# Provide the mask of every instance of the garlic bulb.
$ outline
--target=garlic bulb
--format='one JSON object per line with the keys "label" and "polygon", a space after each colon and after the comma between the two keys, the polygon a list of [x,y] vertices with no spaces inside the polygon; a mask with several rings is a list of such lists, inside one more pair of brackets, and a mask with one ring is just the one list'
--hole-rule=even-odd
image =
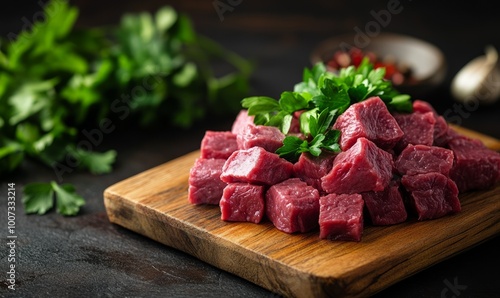
{"label": "garlic bulb", "polygon": [[491,46],[488,46],[485,51],[485,55],[477,57],[464,66],[457,74],[452,81],[451,90],[452,96],[457,100],[463,102],[472,101],[476,101],[481,104],[493,103],[500,98],[500,69],[498,66],[498,54],[495,48]]}

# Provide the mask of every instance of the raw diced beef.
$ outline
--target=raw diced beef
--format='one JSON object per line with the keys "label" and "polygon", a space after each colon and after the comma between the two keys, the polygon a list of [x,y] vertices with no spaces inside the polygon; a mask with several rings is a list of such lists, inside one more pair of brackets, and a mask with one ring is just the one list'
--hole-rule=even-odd
{"label": "raw diced beef", "polygon": [[283,145],[283,141],[286,136],[281,132],[279,128],[273,126],[255,125],[250,124],[245,127],[237,136],[237,143],[239,149],[248,149],[252,147],[258,146],[263,148],[270,152],[274,152]]}
{"label": "raw diced beef", "polygon": [[327,175],[322,178],[322,186],[325,191],[329,193],[359,193],[369,191],[382,191],[388,186],[391,179],[394,164],[391,154],[379,148],[372,142],[365,138],[359,138],[351,148],[338,154],[334,161],[332,169]]}
{"label": "raw diced beef", "polygon": [[448,142],[449,148],[454,152],[455,158],[454,164],[450,172],[450,178],[454,180],[461,192],[478,189],[486,189],[492,187],[500,181],[500,153],[494,151],[489,149],[478,140],[474,140],[463,136],[456,136]]}
{"label": "raw diced beef", "polygon": [[404,175],[411,175],[428,173],[433,172],[438,172],[448,176],[453,165],[454,157],[453,153],[451,150],[444,148],[435,146],[415,145],[410,144],[404,149],[395,161],[395,166],[399,174]]}
{"label": "raw diced beef", "polygon": [[210,159],[198,158],[191,169],[188,181],[188,199],[191,204],[218,204],[222,196],[223,190],[226,185],[227,184],[219,179],[222,172],[222,168],[225,162],[225,159]]}
{"label": "raw diced beef", "polygon": [[235,120],[232,125],[231,132],[236,135],[240,134],[243,130],[248,124],[254,125],[254,116],[252,116],[248,115],[248,111],[244,109],[237,114],[237,115]]}
{"label": "raw diced beef", "polygon": [[435,129],[434,140],[433,144],[434,146],[443,147],[447,147],[447,144],[449,140],[453,138],[453,136],[449,133],[451,132],[452,133],[455,131],[449,127],[446,129],[442,129],[444,130],[440,131],[439,136],[437,134]]}
{"label": "raw diced beef", "polygon": [[455,183],[451,179],[440,173],[434,172],[432,173],[413,175],[406,175],[402,177],[401,183],[409,193],[412,206],[413,206],[418,216],[418,220],[431,219],[435,219],[450,214],[456,213],[460,211],[461,207],[458,195],[459,191]]}
{"label": "raw diced beef", "polygon": [[319,192],[313,187],[308,185],[298,178],[291,178],[270,187],[266,193],[266,215],[277,229],[287,233],[302,232],[307,232],[317,228],[318,224],[319,210]]}
{"label": "raw diced beef", "polygon": [[329,173],[333,166],[333,162],[336,155],[324,152],[320,156],[316,157],[308,153],[302,153],[298,161],[294,165],[294,169],[295,177],[299,177],[308,184],[316,188],[321,193],[325,192],[321,186],[321,178]]}
{"label": "raw diced beef", "polygon": [[413,106],[413,112],[418,113],[424,113],[431,112],[436,113],[434,108],[433,108],[431,104],[423,100],[417,100],[414,100],[412,104]]}
{"label": "raw diced beef", "polygon": [[401,193],[399,189],[399,182],[394,180],[385,190],[378,192],[365,192],[361,194],[371,219],[372,225],[388,225],[397,224],[403,222],[407,219],[407,213]]}
{"label": "raw diced beef", "polygon": [[395,114],[394,116],[400,127],[404,133],[404,135],[396,145],[395,149],[399,151],[403,150],[409,144],[417,145],[420,144],[430,146],[433,144],[434,138],[434,134],[435,118],[432,112],[428,112],[426,113]]}
{"label": "raw diced beef", "polygon": [[273,185],[289,178],[293,175],[293,164],[284,159],[280,158],[277,154],[266,151],[263,147],[253,147],[248,149],[240,150],[235,151],[227,160],[222,169],[221,180],[227,183],[238,182],[243,182],[257,184]]}
{"label": "raw diced beef", "polygon": [[413,103],[413,109],[414,113],[423,113],[432,112],[435,119],[434,132],[434,141],[433,145],[438,146],[442,146],[444,140],[443,138],[446,134],[448,129],[448,125],[446,121],[443,116],[440,116],[432,106],[431,104],[425,101],[419,100],[415,100]]}
{"label": "raw diced beef", "polygon": [[208,158],[227,159],[232,153],[238,149],[238,147],[236,139],[236,135],[228,131],[206,131],[204,136],[202,140],[200,149],[202,158]]}
{"label": "raw diced beef", "polygon": [[222,197],[219,204],[221,211],[221,219],[227,221],[243,221],[257,223],[261,221],[265,212],[264,190],[264,186],[245,183],[230,183],[224,188]]}
{"label": "raw diced beef", "polygon": [[350,241],[360,241],[363,233],[363,209],[364,203],[361,194],[328,194],[328,195],[320,197],[320,211],[319,220],[320,238],[324,239]]}
{"label": "raw diced beef", "polygon": [[441,136],[439,138],[435,138],[433,145],[435,146],[449,148],[448,143],[452,140],[456,138],[460,138],[464,137],[464,136],[453,129],[452,127],[448,126],[445,133]]}
{"label": "raw diced beef", "polygon": [[342,150],[346,150],[355,144],[356,140],[361,137],[367,138],[383,149],[388,149],[393,148],[396,144],[403,136],[403,132],[394,118],[388,110],[384,102],[378,97],[372,97],[361,102],[352,105],[342,114],[338,117],[333,127],[341,131],[340,144]]}

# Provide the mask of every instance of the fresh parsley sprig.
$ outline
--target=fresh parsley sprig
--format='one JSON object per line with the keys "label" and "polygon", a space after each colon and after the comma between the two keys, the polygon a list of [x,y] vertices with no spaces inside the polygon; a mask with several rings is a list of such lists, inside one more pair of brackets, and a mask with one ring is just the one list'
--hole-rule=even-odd
{"label": "fresh parsley sprig", "polygon": [[301,121],[299,122],[304,125],[301,130],[309,136],[307,139],[292,135],[286,137],[283,142],[283,146],[277,149],[276,153],[288,160],[295,161],[299,158],[301,153],[308,152],[314,156],[318,156],[325,150],[332,152],[340,152],[340,148],[338,142],[340,135],[340,131],[331,129],[332,122],[338,110],[330,110],[326,108],[322,112],[318,114],[316,109],[303,113],[300,117]]}
{"label": "fresh parsley sprig", "polygon": [[303,151],[318,157],[323,151],[340,152],[339,142],[340,131],[331,128],[336,119],[351,105],[377,95],[386,103],[389,110],[400,112],[412,112],[412,105],[410,95],[402,94],[392,87],[392,83],[384,79],[385,68],[375,68],[366,57],[358,67],[351,66],[341,69],[336,73],[327,71],[325,65],[321,62],[316,64],[311,68],[304,68],[302,81],[295,85],[293,91],[284,91],[278,100],[264,96],[247,97],[242,100],[242,107],[247,109],[248,114],[254,117],[254,123],[260,125],[267,125],[279,127],[284,134],[288,134],[293,117],[298,113],[302,137],[287,135],[283,142],[283,146],[276,151],[280,156],[294,163]]}

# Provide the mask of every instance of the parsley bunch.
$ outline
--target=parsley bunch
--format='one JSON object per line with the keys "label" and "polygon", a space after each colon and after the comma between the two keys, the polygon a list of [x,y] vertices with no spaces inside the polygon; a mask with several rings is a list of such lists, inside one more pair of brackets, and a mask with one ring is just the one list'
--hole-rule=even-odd
{"label": "parsley bunch", "polygon": [[[146,127],[160,125],[186,128],[210,114],[236,112],[241,108],[239,101],[233,100],[247,95],[251,63],[213,41],[196,33],[188,17],[167,6],[154,13],[125,14],[119,25],[103,28],[75,29],[74,24],[78,17],[78,9],[61,0],[47,2],[44,9],[45,19],[34,23],[31,29],[0,39],[0,177],[19,168],[27,158],[43,163],[57,172],[71,172],[77,168],[95,174],[109,173],[116,158],[116,151],[97,152],[100,141],[86,139],[85,133],[98,127],[110,131],[125,122]],[[44,213],[49,209],[50,190],[55,192],[60,214],[75,215],[82,205],[73,188],[53,182],[26,188],[25,212],[30,213]],[[227,74],[216,74],[215,70],[222,63],[232,68]],[[87,143],[77,143],[84,139]]]}
{"label": "parsley bunch", "polygon": [[338,73],[329,72],[323,63],[318,63],[311,68],[305,68],[303,74],[303,80],[295,85],[293,91],[284,91],[278,100],[264,96],[247,97],[241,101],[242,107],[247,109],[248,114],[254,116],[254,123],[258,125],[267,125],[279,127],[284,134],[288,134],[295,113],[299,113],[300,130],[304,137],[302,138],[292,135],[286,136],[281,147],[276,152],[282,157],[292,162],[296,161],[302,152],[308,152],[314,156],[319,156],[324,150],[332,152],[340,152],[340,147],[338,143],[340,136],[340,131],[332,129],[333,122],[351,105],[374,96],[379,96],[386,104],[389,110],[401,112],[412,112],[412,104],[409,95],[399,93],[388,80],[384,80],[385,68],[375,68],[366,57],[358,67],[352,66],[340,69]]}

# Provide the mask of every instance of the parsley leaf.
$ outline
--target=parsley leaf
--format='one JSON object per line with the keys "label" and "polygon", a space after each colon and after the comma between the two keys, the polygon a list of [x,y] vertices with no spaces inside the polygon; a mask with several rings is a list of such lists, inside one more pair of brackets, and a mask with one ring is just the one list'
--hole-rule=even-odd
{"label": "parsley leaf", "polygon": [[18,167],[21,163],[24,158],[24,154],[22,146],[18,143],[7,140],[3,140],[3,144],[0,142],[0,168],[8,171],[12,171]]}
{"label": "parsley leaf", "polygon": [[117,154],[115,150],[109,150],[105,152],[92,152],[84,150],[78,150],[77,153],[80,156],[82,165],[83,167],[88,169],[92,174],[101,174],[110,173],[112,170],[112,165],[114,164]]}
{"label": "parsley leaf", "polygon": [[59,185],[55,182],[51,182],[51,185],[56,195],[57,207],[57,212],[63,215],[70,216],[75,215],[78,213],[81,206],[84,206],[85,201],[80,195],[76,194],[74,186],[67,184]]}
{"label": "parsley leaf", "polygon": [[32,213],[44,214],[53,207],[53,199],[54,191],[52,185],[49,183],[32,183],[25,186],[23,190],[24,194],[22,199],[23,205],[24,203],[25,212],[29,214]]}
{"label": "parsley leaf", "polygon": [[307,141],[295,136],[287,136],[283,141],[283,146],[277,149],[276,153],[282,157],[288,160],[297,160],[302,152],[309,152],[309,145]]}
{"label": "parsley leaf", "polygon": [[257,96],[253,97],[249,97],[242,100],[242,106],[248,109],[248,114],[251,115],[268,114],[277,111],[279,107],[279,102],[274,99],[270,97],[264,96]]}
{"label": "parsley leaf", "polygon": [[95,174],[103,174],[111,172],[112,168],[112,165],[115,161],[117,154],[115,150],[109,150],[105,152],[94,152],[77,148],[76,149],[72,146],[67,146],[67,154],[71,155],[79,164],[80,168],[89,170],[90,173]]}
{"label": "parsley leaf", "polygon": [[308,101],[299,93],[287,91],[286,91],[281,94],[281,96],[279,100],[279,105],[281,109],[281,110],[287,112],[287,114],[291,114],[296,111],[308,108]]}
{"label": "parsley leaf", "polygon": [[340,135],[340,131],[332,129],[333,121],[336,117],[337,110],[330,110],[326,107],[321,113],[317,113],[317,109],[302,114],[300,118],[301,119],[302,131],[312,138],[312,141],[303,140],[295,136],[289,136],[285,137],[283,146],[276,151],[280,156],[294,163],[300,157],[300,153],[305,152],[309,152],[314,156],[318,156],[325,150],[337,153],[341,151],[338,142]]}
{"label": "parsley leaf", "polygon": [[53,181],[49,183],[33,183],[26,185],[23,189],[23,196],[22,201],[24,205],[25,211],[28,214],[36,213],[39,214],[44,214],[54,207],[54,199],[56,200],[57,212],[66,216],[72,216],[77,214],[81,206],[85,205],[85,201],[81,196],[77,195],[73,186],[68,184],[59,185]]}
{"label": "parsley leaf", "polygon": [[329,109],[330,110],[338,110],[338,114],[343,113],[349,106],[351,101],[348,91],[340,86],[335,85],[334,81],[330,79],[324,79],[322,88],[320,86],[321,94],[316,96],[312,98],[312,101],[319,110]]}

